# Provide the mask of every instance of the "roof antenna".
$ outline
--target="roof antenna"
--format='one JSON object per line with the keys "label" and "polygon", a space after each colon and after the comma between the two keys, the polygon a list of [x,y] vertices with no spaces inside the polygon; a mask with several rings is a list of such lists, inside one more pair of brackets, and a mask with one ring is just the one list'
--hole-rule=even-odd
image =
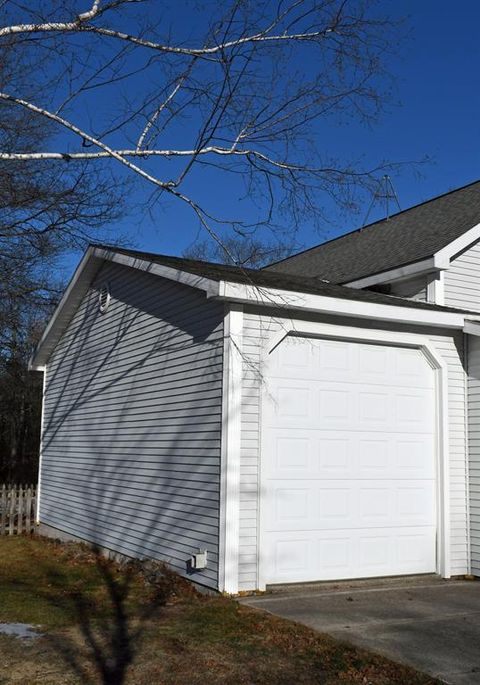
{"label": "roof antenna", "polygon": [[387,221],[390,217],[390,201],[394,200],[400,212],[401,210],[399,200],[391,179],[389,175],[385,174],[378,182],[378,188],[374,194],[363,223],[362,228],[366,225],[372,209],[377,200],[385,200],[385,218]]}

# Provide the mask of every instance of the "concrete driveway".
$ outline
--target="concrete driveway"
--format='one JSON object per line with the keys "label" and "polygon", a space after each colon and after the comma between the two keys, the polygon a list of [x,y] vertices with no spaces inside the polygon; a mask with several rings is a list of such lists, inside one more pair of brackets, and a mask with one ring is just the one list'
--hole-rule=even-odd
{"label": "concrete driveway", "polygon": [[303,624],[340,639],[382,654],[396,661],[404,663],[453,685],[480,685],[480,581],[444,581],[435,577],[417,578],[330,584],[279,588],[266,595],[241,599],[242,603]]}

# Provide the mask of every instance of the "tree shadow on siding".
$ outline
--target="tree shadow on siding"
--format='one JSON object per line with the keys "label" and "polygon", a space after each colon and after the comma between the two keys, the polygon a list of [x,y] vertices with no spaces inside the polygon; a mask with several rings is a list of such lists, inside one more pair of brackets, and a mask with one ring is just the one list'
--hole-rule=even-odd
{"label": "tree shadow on siding", "polygon": [[[47,379],[47,398],[53,389],[44,427],[41,521],[69,535],[74,535],[92,544],[92,561],[100,578],[107,609],[104,614],[86,584],[72,584],[47,568],[52,589],[51,601],[73,616],[98,681],[105,685],[121,685],[140,648],[146,629],[175,590],[175,576],[166,568],[135,560],[119,565],[104,557],[104,550],[131,558],[157,560],[186,575],[190,556],[201,548],[209,549],[208,578],[193,577],[214,587],[217,582],[222,368],[223,334],[223,306],[209,303],[208,316],[200,311],[199,298],[187,303],[183,312],[176,301],[167,307],[146,306],[146,297],[126,297],[123,309],[116,318],[113,334],[103,345],[91,346],[99,334],[95,327],[107,320],[91,314],[96,295],[79,318],[77,332],[65,340],[60,360]],[[83,683],[94,682],[84,664],[84,649],[64,631],[53,636],[52,643]],[[138,577],[146,579],[149,590],[149,602],[132,614],[131,603]],[[145,323],[145,315],[151,316],[147,342],[136,333]],[[144,368],[155,369],[154,382],[149,392]],[[168,389],[166,380],[171,378],[175,396]],[[81,359],[87,359],[88,363],[78,370]],[[131,357],[125,356],[125,347],[132,350]],[[181,373],[175,369],[181,359]]]}

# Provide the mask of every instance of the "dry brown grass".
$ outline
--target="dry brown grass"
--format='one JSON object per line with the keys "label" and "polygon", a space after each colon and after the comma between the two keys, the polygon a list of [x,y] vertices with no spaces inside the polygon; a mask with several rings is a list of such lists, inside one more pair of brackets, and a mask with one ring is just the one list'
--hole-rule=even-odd
{"label": "dry brown grass", "polygon": [[[238,604],[227,598],[202,596],[194,592],[189,584],[173,576],[151,585],[140,570],[104,562],[85,548],[77,545],[58,545],[42,539],[4,538],[0,540],[0,621],[25,622],[41,626],[43,637],[27,642],[0,635],[0,685],[22,684],[65,685],[108,683],[131,685],[246,685],[433,685],[436,681],[383,658],[344,644],[309,629]],[[108,676],[109,663],[122,658],[122,650],[131,654],[131,661],[115,675]]]}

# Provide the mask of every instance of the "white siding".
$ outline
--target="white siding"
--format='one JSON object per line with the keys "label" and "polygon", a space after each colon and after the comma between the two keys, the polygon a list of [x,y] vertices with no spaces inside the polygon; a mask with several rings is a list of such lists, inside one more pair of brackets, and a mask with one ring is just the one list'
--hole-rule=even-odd
{"label": "white siding", "polygon": [[395,296],[402,297],[418,301],[427,302],[427,275],[423,275],[414,278],[406,279],[406,280],[391,284],[391,290],[390,294]]}
{"label": "white siding", "polygon": [[[244,311],[244,335],[243,348],[245,357],[244,386],[242,406],[241,467],[240,498],[240,557],[239,580],[240,590],[257,589],[257,562],[259,481],[261,390],[262,383],[261,366],[262,341],[278,330],[291,328],[291,321],[283,314],[279,316],[260,314],[258,310],[252,309]],[[463,353],[463,337],[461,333],[453,336],[429,329],[420,331],[423,335],[427,335],[448,364],[449,399],[450,487],[451,525],[451,571],[454,576],[467,572],[468,538],[465,421],[465,393],[466,377],[462,363]],[[312,316],[302,320],[337,322],[332,318]],[[351,326],[359,326],[358,321],[343,320],[339,323]],[[369,325],[362,321],[360,327],[364,328]],[[411,329],[398,327],[403,331]],[[393,330],[392,326],[384,327]]]}
{"label": "white siding", "polygon": [[[209,556],[208,570],[193,575],[193,580],[217,588],[223,337],[223,305],[208,300],[201,291],[123,266],[107,262],[99,273],[54,351],[47,367],[41,478],[40,518],[43,523],[107,548],[134,557],[151,557],[169,562],[178,571],[185,575],[187,559],[200,547],[207,548]],[[105,279],[111,284],[112,301],[106,314],[99,313],[98,292]]]}
{"label": "white siding", "polygon": [[470,494],[470,516],[472,571],[474,575],[480,576],[480,338],[473,336],[468,336],[468,396],[469,416],[468,420],[469,430]]}
{"label": "white siding", "polygon": [[480,241],[474,245],[470,247],[452,261],[449,268],[445,272],[444,295],[445,299],[444,302],[446,306],[450,306],[477,311],[480,311]]}

